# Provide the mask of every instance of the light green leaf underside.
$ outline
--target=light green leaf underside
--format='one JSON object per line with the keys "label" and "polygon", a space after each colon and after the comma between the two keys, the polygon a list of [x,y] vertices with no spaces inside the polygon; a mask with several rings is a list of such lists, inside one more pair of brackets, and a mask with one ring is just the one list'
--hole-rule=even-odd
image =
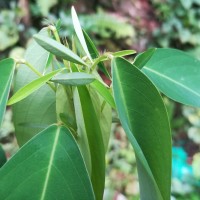
{"label": "light green leaf underside", "polygon": [[6,108],[6,105],[8,97],[10,90],[12,80],[14,72],[14,64],[15,66],[14,60],[9,58],[10,59],[5,59],[1,61],[0,62],[0,128],[2,123],[4,113]]}
{"label": "light green leaf underside", "polygon": [[160,91],[170,98],[176,101],[184,104],[193,106],[200,107],[200,89],[199,85],[200,81],[200,61],[192,57],[181,51],[173,49],[156,49],[156,50],[151,58],[145,65],[142,70],[151,80],[157,87]]}
{"label": "light green leaf underside", "polygon": [[[13,105],[13,117],[15,128],[15,132],[17,139],[18,143],[20,146],[26,142],[32,137],[39,132],[51,124],[56,122],[55,94],[55,92],[46,84],[25,99]],[[25,60],[38,70],[40,73],[44,74],[49,58],[49,52],[48,52],[37,44],[34,40],[32,42],[26,51],[25,56]],[[15,77],[14,88],[14,92],[18,91],[18,90],[26,85],[39,77],[33,72],[25,65],[20,65],[18,69]],[[47,36],[48,34],[47,29],[45,28],[38,33]]]}
{"label": "light green leaf underside", "polygon": [[[89,178],[81,154],[77,145],[69,130],[64,127],[58,127],[54,124],[41,132],[26,144],[0,169],[0,195],[2,200],[6,199],[9,200],[23,199],[38,200],[52,200],[56,199],[63,200],[69,199],[70,200],[80,200],[84,199],[93,200],[95,199]],[[12,188],[12,192],[10,192],[10,188]]]}
{"label": "light green leaf underside", "polygon": [[9,100],[7,104],[10,105],[11,105],[18,102],[19,101],[25,98],[37,90],[41,87],[47,82],[54,76],[63,70],[61,69],[54,71],[47,74],[31,82],[25,86],[19,89]]}
{"label": "light green leaf underside", "polygon": [[95,80],[95,76],[94,75],[82,72],[71,72],[73,73],[61,74],[60,74],[51,79],[51,81],[59,83],[63,85],[69,85],[73,86],[84,85],[88,84],[94,81]]}
{"label": "light green leaf underside", "polygon": [[141,200],[170,200],[171,161],[171,140],[170,129],[166,109],[159,93],[155,87],[145,75],[127,61],[121,58],[117,58],[112,61],[113,88],[116,105],[121,123],[132,145],[135,150],[139,175],[139,179],[141,195]]}
{"label": "light green leaf underside", "polygon": [[86,65],[82,59],[75,54],[69,49],[60,43],[46,36],[40,35],[41,34],[37,34],[33,36],[35,37],[34,38],[38,44],[48,51],[56,56],[65,60],[66,60],[79,64]]}
{"label": "light green leaf underside", "polygon": [[88,58],[92,61],[92,59],[87,47],[86,43],[82,30],[77,14],[73,6],[72,5],[71,11],[72,19],[74,28],[77,36],[79,40],[81,45],[85,52]]}

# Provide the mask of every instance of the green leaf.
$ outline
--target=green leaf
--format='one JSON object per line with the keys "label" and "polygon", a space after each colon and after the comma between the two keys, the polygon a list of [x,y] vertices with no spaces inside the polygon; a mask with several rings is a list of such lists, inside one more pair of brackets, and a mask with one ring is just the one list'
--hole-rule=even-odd
{"label": "green leaf", "polygon": [[200,89],[199,85],[200,81],[200,61],[192,57],[181,51],[173,49],[156,49],[155,52],[149,61],[145,65],[142,70],[149,78],[156,85],[160,91],[170,98],[176,101],[184,104],[193,106],[200,107]]}
{"label": "green leaf", "polygon": [[15,65],[14,60],[9,58],[10,59],[5,59],[1,61],[0,62],[0,128],[2,123],[4,113],[6,108],[6,105],[8,97],[10,90],[12,80],[14,72],[14,67]]}
{"label": "green leaf", "polygon": [[0,168],[6,163],[7,159],[4,151],[1,145],[0,146]]}
{"label": "green leaf", "polygon": [[91,83],[91,85],[104,99],[112,108],[116,109],[115,103],[112,95],[109,90],[109,88],[106,88],[106,86],[98,80],[95,80],[95,81]]}
{"label": "green leaf", "polygon": [[[92,58],[94,59],[99,57],[99,54],[97,49],[93,42],[87,33],[83,30],[83,34],[87,45],[89,51]],[[110,75],[107,70],[103,63],[104,62],[99,62],[98,65],[99,69],[108,77],[110,77]]]}
{"label": "green leaf", "polygon": [[91,200],[95,199],[92,189],[88,174],[86,170],[84,162],[79,149],[74,139],[68,129],[54,125],[53,125],[41,132],[26,144],[0,169],[0,193],[1,199],[6,199],[13,200],[17,199],[44,200],[52,200],[57,199],[61,200],[70,199],[68,200],[77,199],[86,199]]}
{"label": "green leaf", "polygon": [[17,91],[9,100],[7,104],[10,105],[11,105],[18,102],[19,101],[20,101],[28,96],[37,90],[50,80],[50,79],[58,73],[62,71],[64,69],[58,69],[60,70],[53,71],[37,79],[26,85]]}
{"label": "green leaf", "polygon": [[36,34],[35,36],[34,34],[34,38],[38,44],[48,51],[56,56],[65,60],[66,60],[79,64],[86,65],[84,61],[79,57],[75,54],[69,49],[60,43],[56,41],[55,40],[48,37],[44,36],[40,34]]}
{"label": "green leaf", "polygon": [[115,57],[121,57],[134,54],[137,52],[134,50],[124,50],[122,51],[114,52],[112,55]]}
{"label": "green leaf", "polygon": [[91,98],[98,120],[101,130],[103,140],[105,151],[105,153],[108,149],[108,146],[110,137],[112,120],[112,111],[111,106],[107,103],[105,101],[103,97],[99,94],[95,88],[89,87],[88,88],[88,89],[90,93]]}
{"label": "green leaf", "polygon": [[[15,129],[15,133],[17,138],[18,144],[21,146],[36,134],[51,124],[56,122],[56,120],[55,92],[46,84],[26,98],[19,102],[13,105],[13,117]],[[29,63],[41,73],[43,74],[46,70],[46,66],[48,62],[50,53],[48,52],[40,46],[33,40],[26,51],[25,56],[25,60]],[[25,65],[21,65],[18,69],[15,77],[14,88],[14,92],[18,91],[18,90],[26,85],[39,77]],[[48,36],[48,29],[45,28],[40,31],[39,35],[40,34]]]}
{"label": "green leaf", "polygon": [[72,5],[71,11],[72,19],[74,28],[77,36],[88,58],[92,61],[92,59],[87,47],[86,43],[82,30],[78,17],[75,10],[73,6]]}
{"label": "green leaf", "polygon": [[73,73],[61,74],[60,74],[51,79],[51,81],[62,84],[63,85],[73,85],[71,86],[85,85],[90,83],[94,81],[95,80],[95,76],[94,75],[82,72],[71,72]]}
{"label": "green leaf", "polygon": [[102,200],[103,198],[104,187],[105,177],[105,153],[101,130],[97,116],[92,101],[91,97],[86,86],[78,86],[74,92],[74,98],[76,118],[78,130],[78,140],[79,146],[86,162],[88,167],[91,167],[87,170],[91,173],[91,179],[95,195],[97,200]]}
{"label": "green leaf", "polygon": [[156,50],[156,48],[152,48],[148,50],[142,53],[141,53],[135,57],[134,63],[133,64],[140,69],[142,69],[145,65],[150,59],[155,52]]}
{"label": "green leaf", "polygon": [[170,129],[166,109],[159,93],[156,88],[144,74],[130,63],[122,58],[117,58],[112,60],[113,89],[117,110],[123,127],[134,149],[136,154],[141,196],[141,200],[170,200],[171,160],[171,140]]}

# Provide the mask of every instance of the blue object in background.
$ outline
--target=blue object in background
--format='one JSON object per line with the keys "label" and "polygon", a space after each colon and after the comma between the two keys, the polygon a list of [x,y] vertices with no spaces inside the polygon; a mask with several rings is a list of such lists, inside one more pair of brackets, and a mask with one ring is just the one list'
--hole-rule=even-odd
{"label": "blue object in background", "polygon": [[186,182],[192,184],[195,182],[193,172],[192,166],[187,163],[187,154],[182,147],[173,147],[172,150],[172,178],[176,178],[183,182]]}

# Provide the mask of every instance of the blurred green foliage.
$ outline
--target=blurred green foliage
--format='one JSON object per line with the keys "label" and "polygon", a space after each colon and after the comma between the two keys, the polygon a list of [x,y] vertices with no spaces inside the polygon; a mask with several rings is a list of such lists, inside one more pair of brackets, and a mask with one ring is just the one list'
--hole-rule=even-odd
{"label": "blurred green foliage", "polygon": [[152,3],[155,13],[160,24],[160,27],[154,31],[153,35],[154,39],[155,46],[168,47],[173,47],[190,51],[197,56],[199,56],[200,50],[200,20],[199,22],[200,16],[200,0],[176,0],[178,1],[170,0],[153,0]]}

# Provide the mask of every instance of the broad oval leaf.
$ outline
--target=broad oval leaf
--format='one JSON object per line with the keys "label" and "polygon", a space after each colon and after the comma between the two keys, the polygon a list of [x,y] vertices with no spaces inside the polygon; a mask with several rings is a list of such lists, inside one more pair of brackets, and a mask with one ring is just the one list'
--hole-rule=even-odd
{"label": "broad oval leaf", "polygon": [[140,187],[141,195],[141,200],[169,200],[170,198],[171,163],[171,140],[170,129],[166,109],[159,93],[156,88],[146,76],[129,62],[121,58],[117,58],[112,60],[113,89],[117,110],[123,127],[136,153]]}
{"label": "broad oval leaf", "polygon": [[200,107],[200,74],[200,61],[194,58],[179,50],[171,49],[156,49],[154,53],[150,59],[145,65],[142,70],[157,87],[160,91],[170,98],[176,101],[184,104],[193,106]]}
{"label": "broad oval leaf", "polygon": [[1,61],[0,62],[0,128],[2,123],[4,113],[6,108],[6,105],[10,90],[12,80],[14,72],[14,64],[15,66],[14,60],[9,58],[10,59],[5,59]]}
{"label": "broad oval leaf", "polygon": [[[42,130],[47,127],[51,124],[56,122],[56,120],[55,92],[46,84],[25,99],[13,105],[13,119],[15,128],[15,132],[17,139],[18,143],[20,146],[27,142],[29,139]],[[25,60],[29,63],[41,73],[44,74],[46,70],[47,62],[48,64],[50,53],[40,46],[34,41],[32,42],[26,51],[25,56]],[[18,91],[18,90],[37,78],[39,77],[25,65],[20,65],[17,71],[14,81],[14,92]],[[49,31],[45,28],[38,33],[47,36]]]}
{"label": "broad oval leaf", "polygon": [[77,36],[79,40],[81,45],[85,52],[88,58],[92,61],[92,59],[87,47],[86,43],[82,30],[77,14],[73,6],[72,5],[71,11],[72,19],[74,28]]}
{"label": "broad oval leaf", "polygon": [[51,81],[62,84],[63,85],[71,85],[73,86],[86,85],[94,81],[95,80],[95,76],[94,75],[82,72],[71,72],[73,73],[60,74],[51,79]]}
{"label": "broad oval leaf", "polygon": [[1,199],[7,199],[11,200],[20,199],[45,200],[52,200],[56,199],[63,200],[86,199],[91,200],[95,199],[87,171],[80,151],[74,139],[69,130],[64,127],[59,127],[55,125],[52,125],[34,137],[19,150],[0,170],[0,193]]}
{"label": "broad oval leaf", "polygon": [[79,64],[86,65],[84,61],[79,57],[75,54],[69,49],[60,43],[56,41],[55,40],[43,35],[37,34],[33,36],[35,37],[34,38],[38,44],[48,51],[55,55],[56,56],[65,60],[66,60]]}
{"label": "broad oval leaf", "polygon": [[95,81],[91,83],[91,85],[104,99],[112,108],[116,109],[116,108],[113,96],[112,95],[109,90],[109,88],[108,88],[102,83],[98,80],[95,80]]}
{"label": "broad oval leaf", "polygon": [[98,118],[95,111],[90,94],[86,86],[78,86],[74,92],[74,98],[76,118],[78,130],[78,138],[77,142],[78,142],[85,159],[88,164],[86,165],[91,168],[87,171],[91,171],[91,179],[95,195],[97,200],[102,200],[103,196],[105,180],[105,150],[102,135],[101,129],[99,123]]}
{"label": "broad oval leaf", "polygon": [[54,71],[47,74],[31,82],[18,90],[9,100],[7,104],[10,105],[11,105],[18,102],[19,101],[25,98],[37,90],[50,80],[50,79],[58,73],[62,71],[64,69],[61,69]]}

